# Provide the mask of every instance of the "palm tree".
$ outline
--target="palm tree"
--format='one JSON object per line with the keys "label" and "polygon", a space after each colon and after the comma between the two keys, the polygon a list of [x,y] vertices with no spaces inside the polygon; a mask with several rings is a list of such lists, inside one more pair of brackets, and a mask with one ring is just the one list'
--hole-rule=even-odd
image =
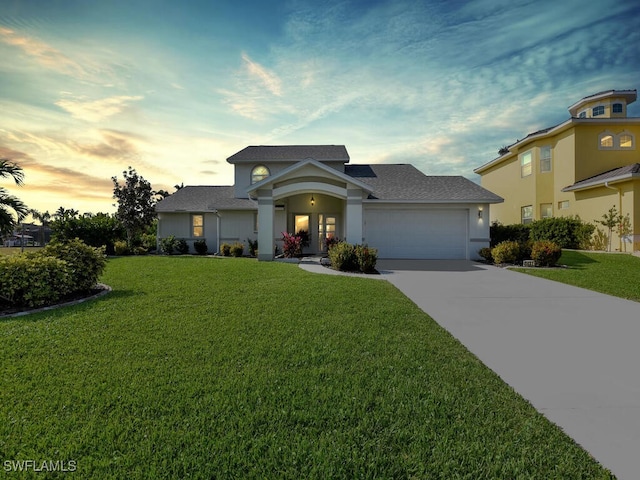
{"label": "palm tree", "polygon": [[[4,235],[12,233],[14,228],[28,213],[28,207],[20,200],[16,197],[12,195],[4,188],[0,186],[0,234]],[[11,162],[7,159],[0,159],[0,177],[11,177],[19,187],[23,184],[24,174],[22,168],[16,164]]]}
{"label": "palm tree", "polygon": [[42,213],[35,209],[31,209],[29,212],[35,221],[39,221],[41,225],[40,227],[39,242],[42,247],[45,243],[45,229],[51,219],[51,214],[47,211]]}

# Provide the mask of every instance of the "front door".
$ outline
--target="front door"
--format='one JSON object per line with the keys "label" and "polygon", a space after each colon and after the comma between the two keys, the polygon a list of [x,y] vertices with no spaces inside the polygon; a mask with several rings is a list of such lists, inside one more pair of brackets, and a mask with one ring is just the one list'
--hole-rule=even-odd
{"label": "front door", "polygon": [[322,252],[326,251],[326,239],[334,238],[336,235],[336,225],[337,223],[335,215],[319,214],[318,217],[318,251]]}

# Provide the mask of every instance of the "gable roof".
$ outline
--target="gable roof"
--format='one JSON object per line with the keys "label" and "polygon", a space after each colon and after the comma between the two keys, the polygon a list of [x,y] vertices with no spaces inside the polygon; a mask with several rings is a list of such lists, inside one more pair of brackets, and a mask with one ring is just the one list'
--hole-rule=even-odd
{"label": "gable roof", "polygon": [[349,165],[345,167],[345,173],[372,187],[372,192],[369,196],[369,200],[378,200],[404,202],[435,203],[499,203],[505,200],[477,184],[461,176],[427,176],[411,164],[367,164],[365,165]]}
{"label": "gable roof", "polygon": [[370,189],[368,185],[349,175],[328,166],[313,159],[307,159],[292,165],[274,175],[268,177],[250,186],[248,190],[248,194],[254,192],[266,185],[277,182],[281,179],[294,172],[303,168],[308,165],[312,165],[319,169],[328,173],[332,176],[341,180],[359,187],[370,193]]}
{"label": "gable roof", "polygon": [[257,209],[257,203],[251,199],[245,198],[235,198],[235,191],[233,186],[186,186],[157,203],[155,208],[156,212],[215,212],[218,210],[252,210]]}
{"label": "gable roof", "polygon": [[310,158],[320,161],[340,161],[345,163],[349,162],[350,158],[344,145],[288,145],[284,146],[249,146],[227,158],[227,162],[232,163],[280,161],[299,161]]}
{"label": "gable roof", "polygon": [[563,192],[568,192],[601,186],[611,182],[617,182],[636,178],[640,178],[640,163],[636,163],[634,164],[617,168],[588,178],[577,182],[572,185],[566,187],[561,190]]}

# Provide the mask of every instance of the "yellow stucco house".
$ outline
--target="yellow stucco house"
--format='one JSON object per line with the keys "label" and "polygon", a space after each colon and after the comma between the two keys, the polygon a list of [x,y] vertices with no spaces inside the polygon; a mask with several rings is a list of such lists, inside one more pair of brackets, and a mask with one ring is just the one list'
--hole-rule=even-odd
{"label": "yellow stucco house", "polygon": [[632,235],[621,239],[614,232],[611,249],[624,250],[640,250],[640,156],[636,144],[640,136],[640,117],[627,117],[627,106],[637,100],[637,90],[610,90],[585,97],[569,107],[571,117],[561,124],[532,133],[501,150],[499,157],[475,169],[481,177],[481,185],[504,199],[504,203],[493,205],[490,213],[492,222],[496,220],[503,224],[526,223],[547,217],[579,215],[584,221],[595,222],[613,206],[624,215],[629,214],[632,226]]}

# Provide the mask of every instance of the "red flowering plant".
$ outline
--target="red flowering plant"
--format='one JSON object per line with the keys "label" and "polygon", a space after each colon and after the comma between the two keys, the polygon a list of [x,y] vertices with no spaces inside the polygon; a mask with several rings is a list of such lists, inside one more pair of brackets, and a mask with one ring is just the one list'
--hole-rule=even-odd
{"label": "red flowering plant", "polygon": [[283,253],[286,258],[293,258],[302,254],[302,246],[303,240],[301,236],[284,232],[282,232],[283,238]]}

